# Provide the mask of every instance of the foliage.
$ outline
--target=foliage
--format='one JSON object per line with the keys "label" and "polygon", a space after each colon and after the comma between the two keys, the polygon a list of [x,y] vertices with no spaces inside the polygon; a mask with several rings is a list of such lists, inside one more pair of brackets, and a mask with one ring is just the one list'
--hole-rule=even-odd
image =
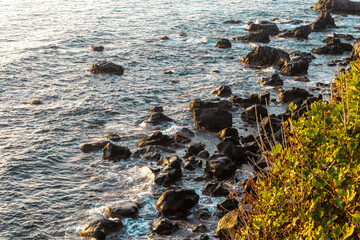
{"label": "foliage", "polygon": [[[351,69],[344,74],[340,74],[335,80],[336,84],[335,92],[330,102],[322,101],[316,102],[311,105],[311,109],[296,121],[291,119],[284,123],[287,139],[285,143],[274,146],[271,152],[263,153],[272,164],[272,171],[259,176],[261,180],[255,183],[256,201],[250,202],[252,213],[245,226],[239,229],[239,239],[326,239],[360,239],[360,124],[358,119],[360,95],[360,61],[351,63]],[[294,113],[296,105],[290,104],[290,108]]]}

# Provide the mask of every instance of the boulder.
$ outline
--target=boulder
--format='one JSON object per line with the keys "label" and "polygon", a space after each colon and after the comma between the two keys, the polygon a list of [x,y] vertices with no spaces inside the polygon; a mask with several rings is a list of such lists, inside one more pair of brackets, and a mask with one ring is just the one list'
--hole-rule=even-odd
{"label": "boulder", "polygon": [[246,98],[242,98],[235,95],[231,97],[231,102],[235,105],[243,107],[247,107],[251,106],[255,104],[264,104],[269,103],[270,99],[270,92],[266,91],[261,94],[253,94]]}
{"label": "boulder", "polygon": [[309,66],[309,62],[306,60],[301,59],[297,61],[292,61],[288,63],[285,63],[282,69],[281,70],[282,74],[288,76],[292,76],[302,74],[307,74],[307,73]]}
{"label": "boulder", "polygon": [[330,13],[326,11],[321,11],[319,17],[315,22],[310,25],[311,29],[311,31],[318,32],[323,31],[327,28],[336,28],[336,26],[334,18],[332,18]]}
{"label": "boulder", "polygon": [[156,220],[150,224],[153,232],[158,234],[161,235],[169,235],[179,229],[179,225],[176,223],[174,223],[169,220],[165,218],[161,218]]}
{"label": "boulder", "polygon": [[195,135],[190,129],[186,128],[182,128],[182,129],[173,135],[173,137],[176,143],[177,142],[182,143],[186,143],[191,142],[191,138],[195,136]]}
{"label": "boulder", "polygon": [[306,99],[309,95],[309,92],[303,89],[297,88],[292,88],[289,90],[281,92],[279,96],[280,100],[280,101],[285,102],[289,102],[294,100],[298,98],[302,99]]}
{"label": "boulder", "polygon": [[213,90],[211,94],[216,95],[220,97],[227,97],[231,95],[232,93],[232,92],[230,87],[226,85],[221,85],[220,87],[214,90]]}
{"label": "boulder", "polygon": [[273,66],[274,67],[280,70],[285,63],[290,61],[289,54],[284,51],[272,47],[264,46],[257,46],[240,60],[240,63],[248,64],[252,67],[264,67],[264,68]]}
{"label": "boulder", "polygon": [[197,109],[193,111],[193,115],[195,122],[196,127],[197,127],[204,130],[217,131],[232,126],[232,115],[230,112],[220,109]]}
{"label": "boulder", "polygon": [[151,135],[140,140],[138,144],[139,147],[143,147],[151,145],[156,145],[167,146],[173,143],[175,143],[174,142],[173,138],[168,136],[169,135],[163,135],[162,132],[158,131],[157,131]]}
{"label": "boulder", "polygon": [[239,145],[239,137],[238,130],[235,128],[224,128],[226,129],[221,130],[217,135],[220,140],[220,141],[224,142],[229,141],[235,144],[235,145]]}
{"label": "boulder", "polygon": [[106,145],[110,143],[110,141],[106,140],[101,140],[99,141],[98,141],[82,144],[80,147],[81,150],[86,153],[87,152],[99,150],[103,149]]}
{"label": "boulder", "polygon": [[318,0],[318,1],[314,7],[317,10],[324,11],[328,11],[334,13],[353,14],[360,14],[360,2],[358,2],[347,0]]}
{"label": "boulder", "polygon": [[354,43],[354,44],[351,57],[350,58],[351,61],[354,61],[360,58],[360,39],[358,40]]}
{"label": "boulder", "polygon": [[226,141],[228,142],[222,142],[216,145],[217,149],[217,150],[220,155],[229,157],[232,161],[239,165],[240,165],[246,162],[246,159],[243,158],[243,154],[244,150],[242,149],[241,145],[236,145],[232,142],[230,141]]}
{"label": "boulder", "polygon": [[204,150],[200,152],[199,152],[197,156],[201,158],[208,159],[210,155],[208,151]]}
{"label": "boulder", "polygon": [[136,216],[138,212],[139,204],[133,201],[129,201],[123,200],[125,201],[121,201],[117,202],[105,207],[105,214],[110,218],[117,218],[132,217]]}
{"label": "boulder", "polygon": [[238,228],[242,226],[241,216],[238,210],[234,210],[229,212],[224,216],[224,217],[220,219],[217,226],[216,235],[220,240],[237,239],[237,232]]}
{"label": "boulder", "polygon": [[196,160],[196,158],[194,157],[189,157],[188,159],[184,160],[184,162],[182,164],[183,168],[189,170],[195,170],[197,168],[201,168],[202,166],[202,161],[200,160]]}
{"label": "boulder", "polygon": [[198,203],[199,199],[199,195],[195,193],[195,191],[191,189],[176,189],[174,190],[168,190],[164,192],[158,200],[156,204],[156,208],[165,216],[176,216],[180,217],[187,216],[189,213],[190,209],[194,207]]}
{"label": "boulder", "polygon": [[115,220],[101,219],[97,219],[99,220],[95,220],[90,223],[80,232],[80,236],[89,238],[93,238],[97,240],[105,240],[106,236],[121,229],[123,226],[121,220]]}
{"label": "boulder", "polygon": [[149,124],[156,125],[160,125],[167,122],[173,122],[173,119],[172,119],[160,112],[156,112],[156,113],[151,114],[151,116],[146,120],[144,122]]}
{"label": "boulder", "polygon": [[153,108],[148,111],[150,112],[163,112],[163,107],[161,106],[155,106],[157,107],[153,107]]}
{"label": "boulder", "polygon": [[228,187],[227,187],[221,182],[217,182],[219,183],[208,183],[204,186],[202,190],[202,194],[207,195],[212,197],[216,197],[227,196],[229,193]]}
{"label": "boulder", "polygon": [[190,155],[191,156],[195,156],[197,155],[202,151],[206,149],[204,147],[205,145],[201,143],[193,143],[195,144],[188,145],[186,149],[185,148],[185,152],[189,153]]}
{"label": "boulder", "polygon": [[108,143],[102,150],[102,158],[105,159],[126,159],[130,157],[131,153],[130,149],[126,147],[119,146],[111,143]]}
{"label": "boulder", "polygon": [[278,74],[272,74],[274,75],[270,75],[272,76],[268,78],[264,77],[261,77],[259,81],[260,85],[273,86],[278,86],[283,85],[283,81]]}
{"label": "boulder", "polygon": [[278,36],[278,37],[289,38],[295,38],[300,40],[304,40],[308,39],[308,37],[312,31],[310,26],[308,25],[303,25],[305,26],[301,26],[294,28],[296,29],[290,30],[289,30],[279,35]]}
{"label": "boulder", "polygon": [[347,51],[352,51],[353,49],[352,45],[347,43],[343,43],[339,40],[341,39],[332,39],[326,43],[326,46],[320,48],[314,49],[311,50],[312,53],[319,54],[328,54],[335,55],[342,54]]}
{"label": "boulder", "polygon": [[233,162],[229,157],[218,157],[214,158],[210,158],[210,159],[205,161],[205,165],[204,170],[207,174],[221,180],[222,179],[224,179],[231,178],[234,174],[236,170],[236,166]]}
{"label": "boulder", "polygon": [[260,31],[269,33],[271,35],[276,35],[279,33],[279,29],[276,24],[268,21],[262,21],[258,23],[249,23],[248,26],[247,30],[249,31],[258,32]]}
{"label": "boulder", "polygon": [[160,185],[167,186],[174,183],[182,178],[181,161],[181,159],[176,156],[172,156],[168,161],[167,163],[164,163],[164,159],[162,164],[166,166],[156,175],[154,182]]}
{"label": "boulder", "polygon": [[260,122],[262,118],[268,116],[268,113],[266,108],[260,105],[254,105],[252,106],[247,108],[243,111],[241,115],[241,119],[248,122],[254,122],[258,121]]}
{"label": "boulder", "polygon": [[232,108],[232,104],[230,101],[226,100],[205,100],[203,101],[199,99],[194,99],[193,101],[189,103],[189,106],[190,110],[201,109],[217,108],[225,110],[228,110]]}
{"label": "boulder", "polygon": [[232,40],[239,41],[255,42],[266,43],[270,42],[270,36],[269,32],[265,31],[258,31],[260,32],[251,33],[247,35],[243,36],[233,37]]}
{"label": "boulder", "polygon": [[105,62],[101,62],[92,65],[89,71],[95,74],[109,74],[122,75],[124,72],[124,68],[121,66],[113,63]]}
{"label": "boulder", "polygon": [[219,40],[215,46],[215,48],[231,48],[232,44],[231,46],[231,42],[227,39],[222,39],[220,40]]}
{"label": "boulder", "polygon": [[152,161],[157,161],[161,158],[161,154],[160,150],[157,146],[151,145],[144,147],[138,149],[134,151],[134,157],[141,157],[144,159]]}
{"label": "boulder", "polygon": [[216,208],[219,210],[224,211],[231,211],[237,209],[239,205],[239,201],[237,199],[233,198],[226,198],[224,199],[219,201]]}

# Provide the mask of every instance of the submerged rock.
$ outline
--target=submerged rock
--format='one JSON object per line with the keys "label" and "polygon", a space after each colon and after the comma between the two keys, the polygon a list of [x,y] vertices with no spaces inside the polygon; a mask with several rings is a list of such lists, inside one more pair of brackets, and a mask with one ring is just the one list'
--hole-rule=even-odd
{"label": "submerged rock", "polygon": [[215,48],[231,48],[232,44],[231,46],[231,42],[227,39],[222,39],[220,40],[219,40],[215,46]]}
{"label": "submerged rock", "polygon": [[111,143],[109,143],[103,148],[102,152],[103,150],[102,158],[105,159],[126,159],[130,157],[131,153],[130,149],[126,147],[119,146]]}
{"label": "submerged rock", "polygon": [[121,220],[115,220],[101,219],[97,219],[99,220],[95,220],[90,223],[81,231],[80,236],[89,238],[93,238],[97,240],[105,240],[106,236],[121,229],[123,226]]}
{"label": "submerged rock", "polygon": [[115,218],[132,217],[136,216],[138,212],[139,204],[133,201],[129,201],[123,200],[125,201],[121,201],[117,202],[105,207],[105,214],[110,218]]}
{"label": "submerged rock", "polygon": [[95,74],[109,74],[122,75],[124,72],[124,68],[121,66],[113,63],[105,62],[101,62],[99,63],[93,64],[90,69],[90,73],[91,72]]}
{"label": "submerged rock", "polygon": [[262,68],[270,67],[272,66],[276,68],[281,69],[285,63],[290,61],[289,54],[284,51],[272,47],[264,46],[257,46],[250,52],[240,60],[240,63],[248,64],[252,67],[264,67]]}

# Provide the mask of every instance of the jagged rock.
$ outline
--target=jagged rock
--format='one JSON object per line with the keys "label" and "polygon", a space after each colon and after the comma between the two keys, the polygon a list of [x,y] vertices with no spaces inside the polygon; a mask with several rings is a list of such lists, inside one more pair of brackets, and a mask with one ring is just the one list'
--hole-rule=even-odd
{"label": "jagged rock", "polygon": [[260,105],[253,105],[253,106],[246,108],[242,114],[241,115],[241,119],[248,122],[254,122],[258,121],[260,122],[262,118],[263,118],[269,115],[266,108]]}
{"label": "jagged rock", "polygon": [[217,182],[219,183],[208,183],[204,186],[202,190],[202,194],[207,195],[213,197],[217,197],[226,196],[229,194],[229,190],[228,189],[222,182]]}
{"label": "jagged rock", "polygon": [[267,32],[271,35],[276,35],[279,33],[279,29],[276,24],[271,22],[266,21],[262,21],[259,23],[250,23],[247,30],[249,31],[260,32],[258,31]]}
{"label": "jagged rock", "polygon": [[190,129],[186,128],[182,128],[181,130],[173,135],[175,142],[186,143],[191,142],[191,138],[195,136],[195,135]]}
{"label": "jagged rock", "polygon": [[233,37],[232,40],[238,41],[243,40],[241,41],[254,42],[266,43],[270,42],[270,36],[269,32],[265,31],[258,31],[260,32],[251,33],[247,35],[243,36]]}
{"label": "jagged rock", "polygon": [[238,208],[239,204],[238,200],[237,200],[233,198],[226,198],[224,199],[219,201],[216,208],[219,210],[224,211],[230,211],[234,210]]}
{"label": "jagged rock", "polygon": [[227,39],[222,39],[220,40],[219,40],[215,46],[217,48],[231,48],[231,46],[232,46],[230,41]]}
{"label": "jagged rock", "polygon": [[273,66],[276,68],[281,69],[282,67],[285,63],[290,61],[289,54],[281,50],[272,47],[264,46],[257,46],[250,52],[240,60],[240,63],[248,64],[252,67],[264,67],[264,68],[268,67]]}
{"label": "jagged rock", "polygon": [[318,0],[318,1],[314,7],[316,10],[333,12],[334,13],[356,14],[360,14],[360,3],[348,0]]}
{"label": "jagged rock", "polygon": [[308,39],[308,37],[312,31],[310,26],[308,25],[303,25],[305,26],[301,26],[294,28],[296,29],[286,31],[282,34],[278,35],[279,37],[288,38],[295,38],[301,40]]}
{"label": "jagged rock", "polygon": [[153,232],[154,232],[160,235],[169,235],[179,229],[179,225],[176,223],[174,223],[169,220],[165,218],[161,218],[156,220],[150,224]]}
{"label": "jagged rock", "polygon": [[282,74],[288,76],[292,76],[302,74],[307,74],[307,73],[309,66],[309,62],[305,60],[301,59],[297,61],[293,61],[289,63],[285,63],[282,69],[281,70]]}
{"label": "jagged rock", "polygon": [[347,51],[352,51],[353,49],[352,45],[351,44],[343,43],[339,40],[341,39],[331,39],[331,40],[327,42],[326,46],[320,48],[314,49],[311,50],[312,53],[319,54],[329,54],[334,55],[341,54]]}
{"label": "jagged rock", "polygon": [[81,150],[86,153],[87,152],[99,150],[103,149],[106,145],[110,143],[110,141],[106,140],[101,140],[99,141],[93,142],[82,144],[80,147]]}
{"label": "jagged rock", "polygon": [[232,126],[232,115],[230,112],[220,109],[197,109],[193,111],[193,115],[195,122],[196,127],[197,127],[204,130],[217,131]]}
{"label": "jagged rock", "polygon": [[323,31],[327,28],[336,28],[336,26],[334,18],[332,18],[330,13],[326,11],[321,11],[319,17],[315,22],[310,25],[311,27],[311,31],[317,32],[322,31]]}
{"label": "jagged rock", "polygon": [[173,183],[174,183],[182,178],[181,162],[180,158],[176,156],[172,156],[171,158],[167,160],[169,162],[165,163],[166,160],[162,160],[162,165],[166,165],[165,166],[156,176],[154,182],[160,185],[168,186],[169,185]]}
{"label": "jagged rock", "polygon": [[216,95],[220,97],[227,97],[231,95],[232,93],[232,92],[230,87],[226,85],[221,85],[220,87],[214,90],[213,90],[211,94]]}
{"label": "jagged rock", "polygon": [[105,207],[105,214],[110,218],[115,218],[132,217],[136,216],[138,212],[139,204],[133,201],[120,201]]}
{"label": "jagged rock", "polygon": [[214,159],[210,158],[210,159],[205,161],[205,167],[204,169],[206,173],[218,179],[224,179],[231,178],[234,174],[236,170],[236,166],[229,157],[217,157]]}
{"label": "jagged rock", "polygon": [[146,137],[140,140],[138,144],[139,147],[143,147],[151,145],[156,145],[167,146],[173,143],[174,143],[174,139],[166,135],[163,135],[162,132],[158,131],[147,137]]}
{"label": "jagged rock", "polygon": [[104,47],[102,46],[93,46],[92,49],[94,51],[100,52],[104,50]]}
{"label": "jagged rock", "polygon": [[109,74],[122,75],[124,72],[124,68],[121,66],[113,63],[105,62],[101,62],[99,63],[93,64],[90,69],[90,73],[91,72],[95,74]]}
{"label": "jagged rock", "polygon": [[199,199],[199,195],[195,193],[195,191],[191,189],[180,189],[178,190],[168,190],[164,192],[158,200],[156,204],[156,208],[165,216],[186,216],[189,214],[189,210],[195,206],[198,203]]}
{"label": "jagged rock", "polygon": [[232,104],[230,101],[226,100],[205,100],[203,101],[199,99],[194,99],[189,105],[190,110],[201,109],[217,108],[225,110],[231,109],[232,108]]}
{"label": "jagged rock", "polygon": [[255,104],[264,104],[269,103],[270,99],[270,92],[266,91],[261,94],[253,94],[251,95],[247,98],[241,98],[235,95],[231,97],[231,102],[235,105],[241,106],[243,107],[247,107],[251,106]]}
{"label": "jagged rock", "polygon": [[90,223],[81,231],[80,236],[89,238],[93,238],[97,240],[105,240],[106,235],[108,235],[112,233],[117,231],[123,227],[121,220],[115,220],[101,219],[97,219],[99,220],[95,220]]}
{"label": "jagged rock", "polygon": [[283,85],[283,81],[278,74],[272,74],[270,78],[262,77],[260,78],[259,82],[261,85],[274,86],[278,86]]}
{"label": "jagged rock", "polygon": [[101,150],[103,151],[102,156],[103,159],[126,159],[130,157],[131,153],[130,149],[126,147],[119,146],[111,143],[109,143]]}
{"label": "jagged rock", "polygon": [[297,88],[292,88],[289,90],[281,92],[279,96],[280,100],[280,101],[285,102],[289,102],[294,100],[298,98],[303,99],[307,98],[309,96],[309,92],[303,89]]}

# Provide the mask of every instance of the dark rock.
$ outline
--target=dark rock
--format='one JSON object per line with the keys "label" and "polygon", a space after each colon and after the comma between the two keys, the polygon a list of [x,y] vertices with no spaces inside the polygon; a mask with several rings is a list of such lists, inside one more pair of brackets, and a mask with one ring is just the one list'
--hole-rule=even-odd
{"label": "dark rock", "polygon": [[248,122],[254,122],[258,121],[260,122],[262,118],[268,116],[268,113],[266,108],[260,105],[254,105],[252,106],[247,108],[243,111],[241,115],[241,119]]}
{"label": "dark rock", "polygon": [[231,102],[235,105],[241,106],[243,107],[247,107],[251,106],[255,104],[264,104],[269,103],[270,99],[270,92],[266,91],[261,94],[253,94],[251,95],[247,98],[241,98],[235,95],[231,97]]}
{"label": "dark rock", "polygon": [[217,108],[225,110],[231,109],[232,108],[232,104],[230,101],[226,100],[205,100],[203,101],[199,99],[194,99],[189,105],[190,110],[201,109]]}
{"label": "dark rock", "polygon": [[326,11],[321,11],[319,17],[315,22],[310,25],[312,31],[317,32],[323,31],[327,28],[336,28],[336,24],[335,23],[334,18],[332,18],[330,13]]}
{"label": "dark rock", "polygon": [[278,35],[279,37],[288,38],[295,38],[300,40],[304,40],[308,39],[308,37],[312,31],[310,26],[308,25],[303,25],[305,26],[301,26],[294,28],[296,29],[286,31],[282,34]]}
{"label": "dark rock", "polygon": [[232,93],[232,92],[230,87],[226,85],[221,85],[220,87],[214,90],[213,90],[211,94],[216,95],[220,97],[227,97],[231,95]]}
{"label": "dark rock", "polygon": [[208,235],[204,234],[200,235],[196,240],[209,240],[210,239]]}
{"label": "dark rock", "polygon": [[92,49],[94,51],[100,52],[104,50],[104,47],[102,46],[93,46]]}
{"label": "dark rock", "polygon": [[112,141],[120,141],[121,139],[121,137],[117,134],[114,133],[110,133],[106,135],[107,138]]}
{"label": "dark rock", "polygon": [[350,58],[351,61],[355,61],[360,58],[360,39],[358,39],[354,44],[351,57]]}
{"label": "dark rock", "polygon": [[257,32],[261,31],[263,32],[267,32],[271,35],[276,35],[279,33],[279,29],[275,23],[270,22],[266,21],[263,21],[259,23],[250,23],[248,26],[248,31],[252,31]]}
{"label": "dark rock", "polygon": [[156,176],[154,182],[157,184],[167,186],[174,183],[182,178],[181,161],[177,156],[173,156],[167,161],[169,161],[166,165]]}
{"label": "dark rock", "polygon": [[305,60],[301,59],[297,61],[293,61],[289,63],[285,63],[282,69],[281,70],[283,75],[290,76],[292,76],[302,74],[307,74],[307,73],[309,66],[309,62]]}
{"label": "dark rock", "polygon": [[169,235],[179,229],[179,225],[176,223],[174,223],[169,220],[165,218],[161,218],[163,219],[158,219],[151,223],[151,225],[152,231],[160,235]]}
{"label": "dark rock", "polygon": [[191,138],[195,136],[195,135],[190,129],[186,128],[182,128],[181,130],[173,135],[175,142],[186,143],[191,142]]}
{"label": "dark rock", "polygon": [[258,31],[260,32],[251,33],[247,35],[243,36],[233,37],[232,40],[238,41],[243,40],[241,41],[254,42],[266,43],[270,42],[270,36],[269,32],[265,31]]}
{"label": "dark rock", "polygon": [[242,22],[239,20],[228,20],[222,23],[227,24],[237,24]]}
{"label": "dark rock", "polygon": [[220,40],[219,40],[215,46],[217,48],[231,48],[231,46],[232,46],[230,41],[227,39],[222,39]]}
{"label": "dark rock", "polygon": [[192,157],[191,157],[187,159],[182,163],[183,168],[189,170],[195,170],[197,168],[201,168],[202,166],[202,161],[200,160],[196,160],[196,158]]}
{"label": "dark rock", "polygon": [[141,157],[144,159],[153,161],[157,161],[160,159],[161,155],[160,149],[157,148],[159,147],[152,145],[148,145],[150,146],[143,147],[138,149],[134,151],[134,157]]}
{"label": "dark rock", "polygon": [[103,149],[106,145],[110,143],[110,141],[106,140],[99,140],[101,141],[92,142],[84,144],[81,145],[80,148],[82,151],[86,153],[87,152],[99,150]]}
{"label": "dark rock", "polygon": [[314,7],[316,10],[333,12],[334,13],[356,14],[360,14],[360,3],[348,0],[318,0],[318,1]]}
{"label": "dark rock", "polygon": [[155,107],[154,107],[148,111],[152,112],[163,112],[163,107],[161,106],[157,106]]}
{"label": "dark rock", "polygon": [[292,79],[293,80],[299,82],[308,82],[311,80],[307,77],[303,76],[299,76]]}
{"label": "dark rock", "polygon": [[185,152],[187,152],[191,154],[191,156],[195,156],[199,153],[205,149],[204,146],[204,144],[200,143],[193,143],[195,144],[188,145],[188,146],[185,150]]}
{"label": "dark rock", "polygon": [[126,147],[119,146],[111,143],[109,143],[101,150],[103,151],[102,156],[103,159],[126,159],[130,157],[131,153],[130,149]]}
{"label": "dark rock", "polygon": [[133,217],[137,215],[139,206],[138,203],[137,203],[133,201],[120,201],[105,207],[105,214],[110,218],[118,218],[129,217]]}
{"label": "dark rock", "polygon": [[164,74],[173,74],[175,73],[171,70],[166,70],[168,71],[164,71]]}
{"label": "dark rock", "polygon": [[30,101],[30,105],[39,105],[43,104],[42,101],[38,100],[39,99],[35,99]]}
{"label": "dark rock", "polygon": [[148,123],[154,125],[160,125],[167,122],[173,122],[173,119],[172,119],[168,117],[162,113],[161,112],[157,112],[152,114],[151,115],[147,120],[143,121],[146,123]]}
{"label": "dark rock", "polygon": [[162,36],[161,35],[160,40],[169,40],[170,38],[166,36]]}
{"label": "dark rock", "polygon": [[106,235],[108,235],[112,233],[117,231],[123,227],[121,220],[114,220],[114,221],[106,219],[97,219],[99,220],[95,220],[90,223],[80,232],[80,236],[89,238],[93,238],[97,240],[105,240]]}
{"label": "dark rock", "polygon": [[283,85],[283,81],[279,76],[278,74],[274,74],[269,78],[261,77],[259,81],[260,84],[263,85],[272,86],[276,86]]}
{"label": "dark rock", "polygon": [[140,140],[138,144],[139,147],[143,147],[151,145],[156,145],[167,146],[173,143],[174,143],[174,139],[166,135],[163,135],[162,132],[158,131],[147,137],[146,137]]}
{"label": "dark rock", "polygon": [[239,165],[245,163],[243,156],[243,152],[244,152],[241,146],[239,145],[234,145],[234,143],[230,141],[226,141],[228,142],[222,142],[216,145],[218,151],[220,155],[229,157],[231,160]]}
{"label": "dark rock", "polygon": [[346,40],[349,40],[350,41],[355,39],[355,37],[351,35],[343,34],[332,33],[331,35],[330,33],[330,37],[335,38],[342,38]]}
{"label": "dark rock", "polygon": [[217,135],[221,142],[222,141],[230,141],[236,145],[240,144],[239,143],[239,137],[238,130],[234,128],[226,128],[222,130],[217,134]]}
{"label": "dark rock", "polygon": [[211,215],[210,211],[206,208],[201,208],[197,210],[194,215],[195,219],[208,219],[212,216]]}
{"label": "dark rock", "polygon": [[121,66],[113,63],[103,62],[99,62],[101,63],[93,64],[91,67],[89,71],[95,74],[109,74],[122,75],[124,72],[124,68]]}
{"label": "dark rock", "polygon": [[199,152],[197,156],[201,158],[208,159],[210,155],[208,151],[204,150],[200,152]]}
{"label": "dark rock", "polygon": [[232,115],[230,112],[220,109],[197,109],[193,111],[193,113],[194,118],[196,127],[197,127],[204,130],[217,131],[232,126]]}
{"label": "dark rock", "polygon": [[238,200],[237,200],[233,198],[226,198],[224,199],[219,201],[216,208],[219,210],[224,211],[230,211],[234,210],[238,208],[239,204]]}
{"label": "dark rock", "polygon": [[281,69],[282,67],[285,63],[290,61],[289,54],[281,50],[272,47],[264,46],[257,46],[249,53],[240,60],[240,63],[248,64],[252,67],[269,67],[273,66],[276,68]]}
{"label": "dark rock", "polygon": [[186,216],[189,214],[189,210],[197,204],[199,200],[199,195],[195,193],[195,191],[191,189],[181,189],[177,190],[168,190],[164,192],[158,200],[156,204],[156,208],[165,216]]}
{"label": "dark rock", "polygon": [[294,51],[295,52],[291,52],[290,55],[297,57],[299,59],[303,59],[309,61],[307,62],[311,62],[314,59],[316,59],[316,57],[310,53],[306,52]]}
{"label": "dark rock", "polygon": [[199,225],[192,229],[192,232],[204,233],[209,231],[208,230],[206,226],[202,224],[199,224]]}
{"label": "dark rock", "polygon": [[208,183],[204,186],[202,190],[202,194],[207,195],[213,197],[217,197],[226,196],[229,194],[229,190],[228,189],[222,182],[217,182],[219,183]]}
{"label": "dark rock", "polygon": [[343,43],[338,39],[332,39],[323,47],[315,49],[312,49],[311,52],[317,54],[329,54],[334,55],[341,54],[347,51],[352,51],[353,49],[352,45],[351,44]]}
{"label": "dark rock", "polygon": [[226,157],[216,157],[218,158],[206,160],[204,169],[206,173],[218,179],[224,179],[231,178],[234,174],[236,170],[236,166],[232,161],[230,158]]}
{"label": "dark rock", "polygon": [[298,98],[304,99],[308,97],[309,96],[309,92],[303,89],[297,88],[292,88],[289,90],[281,92],[279,97],[281,102],[289,102],[294,100]]}
{"label": "dark rock", "polygon": [[274,117],[266,117],[264,118],[263,118],[260,124],[262,128],[263,129],[269,134],[271,135],[273,131],[274,132],[275,132],[281,129],[282,125],[282,120],[280,118]]}

